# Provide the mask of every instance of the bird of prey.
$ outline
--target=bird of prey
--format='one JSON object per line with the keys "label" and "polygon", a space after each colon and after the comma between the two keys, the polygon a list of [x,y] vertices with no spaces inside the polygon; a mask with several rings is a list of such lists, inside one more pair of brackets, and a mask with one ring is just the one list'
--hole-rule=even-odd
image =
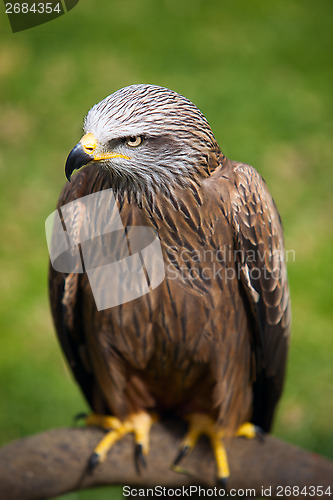
{"label": "bird of prey", "polygon": [[[218,479],[224,484],[230,473],[223,440],[236,435],[255,436],[258,427],[265,432],[270,431],[276,406],[282,392],[286,363],[290,325],[290,301],[284,253],[283,232],[279,213],[262,177],[252,166],[230,160],[223,154],[205,117],[191,101],[174,91],[159,86],[139,84],[120,89],[91,108],[84,121],[84,135],[68,156],[65,171],[68,180],[59,198],[58,208],[89,195],[105,190],[112,190],[124,229],[135,226],[152,228],[157,236],[163,256],[165,276],[161,284],[142,296],[118,305],[98,310],[86,272],[58,272],[50,265],[49,290],[52,312],[58,336],[70,367],[92,411],[86,418],[87,424],[104,427],[107,432],[92,454],[91,466],[102,461],[113,444],[127,433],[134,433],[137,449],[142,458],[148,453],[150,428],[156,418],[171,414],[188,422],[189,427],[175,462],[192,449],[201,433],[208,435],[215,455]],[[78,209],[71,214],[71,224],[80,234],[85,213]],[[109,211],[104,197],[100,214],[90,218],[90,224],[97,226]]]}

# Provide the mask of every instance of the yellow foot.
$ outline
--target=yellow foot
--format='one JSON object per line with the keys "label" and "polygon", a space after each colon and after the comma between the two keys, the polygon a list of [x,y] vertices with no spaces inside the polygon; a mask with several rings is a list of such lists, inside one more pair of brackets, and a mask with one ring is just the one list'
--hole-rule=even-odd
{"label": "yellow foot", "polygon": [[145,457],[149,451],[149,437],[151,425],[157,420],[156,415],[151,415],[145,412],[141,412],[136,414],[133,414],[123,421],[113,416],[94,414],[86,415],[85,422],[87,426],[96,426],[101,427],[107,431],[106,435],[102,439],[95,448],[89,462],[89,467],[93,468],[99,463],[104,461],[108,452],[115,443],[124,437],[127,433],[134,433],[136,446],[136,460],[141,462],[142,465],[146,465]]}
{"label": "yellow foot", "polygon": [[[183,441],[178,455],[173,464],[173,470],[180,472],[187,472],[178,466],[178,465],[182,458],[189,454],[195,446],[200,436],[205,434],[209,438],[215,457],[217,468],[217,478],[222,487],[226,488],[226,481],[230,474],[228,459],[225,447],[223,443],[223,438],[225,434],[223,428],[217,427],[216,423],[209,415],[200,413],[195,413],[188,416],[189,425],[189,429]],[[252,438],[256,437],[258,430],[252,423],[245,423],[240,426],[236,433],[236,436],[243,436],[248,438]]]}

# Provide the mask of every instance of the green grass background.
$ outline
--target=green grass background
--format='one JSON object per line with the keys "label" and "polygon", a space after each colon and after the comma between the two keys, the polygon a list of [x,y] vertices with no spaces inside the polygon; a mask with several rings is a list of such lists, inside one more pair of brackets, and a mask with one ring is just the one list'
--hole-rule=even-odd
{"label": "green grass background", "polygon": [[[47,24],[13,35],[1,3],[0,36],[0,228],[0,444],[54,427],[70,426],[74,414],[85,409],[85,404],[64,363],[54,333],[49,310],[46,285],[48,256],[44,233],[44,220],[54,209],[58,194],[64,182],[64,162],[68,153],[80,138],[82,119],[91,106],[118,88],[134,83],[153,83],[172,88],[194,101],[207,117],[225,154],[231,158],[253,164],[266,179],[279,208],[285,227],[286,247],[295,251],[295,261],[288,264],[293,306],[293,328],[287,382],[276,420],[275,435],[333,459],[333,398],[332,195],[332,103],[333,3],[329,0],[281,0],[274,2],[263,0],[84,0],[68,14]],[[120,488],[69,494],[65,500],[120,498]]]}

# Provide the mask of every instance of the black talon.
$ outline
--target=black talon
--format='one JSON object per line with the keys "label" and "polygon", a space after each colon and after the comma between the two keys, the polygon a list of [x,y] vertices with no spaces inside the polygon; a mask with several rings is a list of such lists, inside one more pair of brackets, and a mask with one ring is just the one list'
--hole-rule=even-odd
{"label": "black talon", "polygon": [[173,466],[177,466],[182,459],[188,454],[189,450],[189,446],[186,445],[182,448],[181,448],[176,458],[173,463]]}
{"label": "black talon", "polygon": [[74,421],[76,424],[79,420],[84,419],[88,416],[88,414],[83,412],[81,412],[74,416]]}
{"label": "black talon", "polygon": [[225,491],[227,490],[227,478],[220,477],[219,479],[218,477],[217,483],[219,487],[219,489],[221,489]]}
{"label": "black talon", "polygon": [[255,426],[256,439],[257,438],[262,444],[265,440],[266,434],[264,430],[260,427],[259,426]]}
{"label": "black talon", "polygon": [[136,445],[135,452],[135,459],[138,471],[139,471],[139,467],[140,463],[145,469],[147,466],[147,465],[145,457],[143,453],[142,444],[140,444],[140,443]]}
{"label": "black talon", "polygon": [[88,463],[88,467],[91,472],[96,466],[97,466],[99,462],[100,456],[98,453],[94,452],[89,459]]}

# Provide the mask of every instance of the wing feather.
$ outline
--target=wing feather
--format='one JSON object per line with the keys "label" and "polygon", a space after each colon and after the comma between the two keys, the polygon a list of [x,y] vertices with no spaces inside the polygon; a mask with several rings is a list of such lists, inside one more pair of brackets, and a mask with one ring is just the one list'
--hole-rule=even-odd
{"label": "wing feather", "polygon": [[[105,411],[106,406],[92,370],[88,352],[83,324],[83,319],[81,295],[81,282],[82,276],[79,272],[65,273],[56,271],[50,263],[49,270],[49,295],[52,314],[58,338],[71,370],[91,408],[95,411],[101,412]],[[103,173],[88,167],[74,176],[71,182],[66,184],[60,195],[57,206],[59,208],[85,195],[102,189],[103,179]],[[78,203],[75,212],[70,213],[72,227],[79,234],[84,214],[80,210]],[[80,241],[79,235],[76,241]]]}
{"label": "wing feather", "polygon": [[290,298],[284,254],[284,246],[283,231],[279,213],[263,179],[253,167],[242,163],[229,162],[226,168],[222,169],[223,189],[222,197],[230,207],[227,211],[230,223],[234,230],[234,239],[242,286],[247,298],[250,319],[252,324],[252,348],[255,354],[256,364],[256,379],[253,386],[254,396],[253,421],[267,431],[270,429],[276,404],[281,394],[284,380],[290,328]]}

